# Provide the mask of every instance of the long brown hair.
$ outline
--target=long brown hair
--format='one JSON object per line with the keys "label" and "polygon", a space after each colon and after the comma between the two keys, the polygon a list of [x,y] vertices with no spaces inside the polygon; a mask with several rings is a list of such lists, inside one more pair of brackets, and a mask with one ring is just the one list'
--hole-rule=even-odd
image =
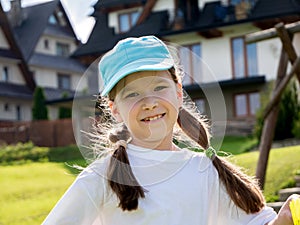
{"label": "long brown hair", "polygon": [[[256,181],[242,172],[239,168],[229,162],[225,159],[216,155],[212,158],[213,164],[217,171],[221,180],[233,202],[247,213],[255,213],[260,211],[264,206],[265,202],[264,197]],[[124,211],[137,209],[138,205],[138,198],[145,198],[145,189],[141,186],[139,184],[132,171],[126,150],[125,145],[118,145],[113,154],[108,169],[108,177],[110,186],[117,196],[119,200],[119,205]],[[209,134],[207,124],[188,110],[183,107],[181,107],[179,111],[177,122],[182,131],[193,141],[195,142],[205,150],[210,147]],[[124,124],[115,134],[110,134],[110,140],[115,143],[121,140],[128,140],[129,136],[129,132]],[[175,72],[175,68],[171,68],[169,71],[175,83],[179,83],[178,78]],[[110,94],[109,98],[113,101],[114,97],[114,94]]]}

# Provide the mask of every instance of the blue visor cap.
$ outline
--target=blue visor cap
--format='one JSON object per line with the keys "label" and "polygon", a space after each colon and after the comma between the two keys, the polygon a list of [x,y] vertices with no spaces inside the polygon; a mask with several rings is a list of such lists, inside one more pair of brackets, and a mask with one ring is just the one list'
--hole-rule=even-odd
{"label": "blue visor cap", "polygon": [[100,86],[103,86],[103,90],[101,92],[101,96],[106,96],[117,83],[123,78],[132,73],[142,71],[160,71],[167,70],[174,66],[174,61],[166,45],[159,39],[154,36],[143,36],[145,37],[133,38],[127,38],[118,42],[115,47],[103,56],[99,63],[100,80]]}

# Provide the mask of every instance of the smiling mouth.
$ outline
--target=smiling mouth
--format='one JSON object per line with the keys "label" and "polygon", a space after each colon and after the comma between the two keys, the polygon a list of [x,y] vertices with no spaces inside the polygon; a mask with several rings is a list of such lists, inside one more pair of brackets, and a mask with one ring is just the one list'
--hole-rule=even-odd
{"label": "smiling mouth", "polygon": [[162,114],[156,115],[151,117],[147,117],[141,120],[142,121],[146,122],[153,121],[157,120],[163,117],[163,115],[164,117],[166,113],[164,113]]}

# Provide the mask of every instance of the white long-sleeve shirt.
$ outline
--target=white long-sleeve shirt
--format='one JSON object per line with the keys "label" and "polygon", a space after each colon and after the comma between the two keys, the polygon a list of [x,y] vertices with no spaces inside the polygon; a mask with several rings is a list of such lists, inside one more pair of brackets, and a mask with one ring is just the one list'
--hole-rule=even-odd
{"label": "white long-sleeve shirt", "polygon": [[139,147],[129,144],[127,150],[133,172],[141,185],[146,189],[145,198],[139,198],[138,209],[131,211],[123,211],[118,206],[119,202],[116,196],[109,187],[106,177],[106,169],[109,161],[109,157],[104,159],[95,161],[80,174],[64,195],[50,213],[43,223],[43,225],[263,225],[275,218],[276,214],[272,208],[266,207],[260,212],[255,214],[247,214],[233,203],[220,181],[218,174],[210,159],[201,153],[197,153],[184,149],[177,151],[165,151],[153,150]]}

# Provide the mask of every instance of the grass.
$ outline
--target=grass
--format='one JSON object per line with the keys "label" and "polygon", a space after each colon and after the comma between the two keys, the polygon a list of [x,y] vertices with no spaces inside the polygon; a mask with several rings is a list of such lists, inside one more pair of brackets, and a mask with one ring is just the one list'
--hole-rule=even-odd
{"label": "grass", "polygon": [[9,224],[10,225],[27,225],[40,224],[54,205],[66,190],[75,178],[75,176],[67,171],[64,163],[30,163],[30,164],[7,166],[2,166],[0,170],[0,183],[1,189],[0,204],[4,207],[0,207],[0,224],[3,225]]}
{"label": "grass", "polygon": [[69,147],[49,148],[48,153],[48,160],[52,162],[38,162],[24,163],[24,161],[15,161],[12,165],[0,166],[0,185],[1,189],[0,204],[6,207],[0,207],[0,225],[28,225],[41,224],[51,209],[67,189],[74,180],[79,171],[70,165],[78,165],[85,166],[86,164],[80,153],[80,152],[76,146],[67,146]]}
{"label": "grass", "polygon": [[[229,153],[235,155],[247,152],[251,150],[258,145],[258,140],[250,136],[248,137],[225,136],[221,146],[220,151],[223,152]],[[214,146],[214,143],[211,144]]]}
{"label": "grass", "polygon": [[[300,167],[299,161],[300,157],[300,146],[294,146],[290,147],[272,149],[269,156],[268,168],[267,170],[264,194],[267,201],[274,201],[278,200],[278,191],[283,188],[288,187],[295,182],[294,180],[294,176],[296,172]],[[233,162],[238,165],[246,169],[249,175],[255,175],[256,164],[259,155],[257,151],[242,154],[232,157]]]}
{"label": "grass", "polygon": [[[0,204],[5,207],[0,207],[0,225],[20,225],[39,225],[74,180],[78,171],[66,164],[75,164],[84,165],[85,162],[80,155],[74,156],[78,153],[74,147],[67,147],[69,148],[51,149],[51,157],[52,162],[43,162],[29,163],[22,165],[18,165],[0,166],[0,183],[1,189]],[[295,146],[271,150],[266,182],[264,195],[268,201],[277,199],[276,195],[279,189],[290,184],[296,171],[300,169],[299,161],[300,155],[300,146]],[[247,169],[247,174],[254,175],[258,156],[258,152],[249,152],[240,154],[232,156],[231,160],[235,163]],[[227,138],[224,143],[222,149],[227,150],[227,145],[229,149],[237,149],[247,145],[245,139],[237,144],[229,144],[225,143],[233,138]],[[66,154],[72,154],[67,157],[73,160],[66,160]],[[253,140],[249,139],[249,143]]]}

